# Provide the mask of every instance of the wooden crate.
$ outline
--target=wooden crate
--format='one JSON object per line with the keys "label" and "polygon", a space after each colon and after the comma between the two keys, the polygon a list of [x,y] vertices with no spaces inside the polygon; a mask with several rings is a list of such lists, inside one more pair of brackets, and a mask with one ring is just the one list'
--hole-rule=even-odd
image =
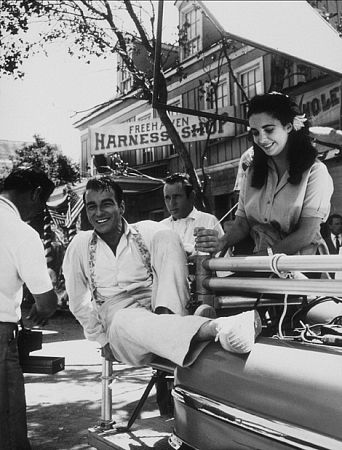
{"label": "wooden crate", "polygon": [[50,374],[54,374],[65,369],[65,357],[47,356],[29,356],[21,360],[22,369],[24,373],[33,373]]}

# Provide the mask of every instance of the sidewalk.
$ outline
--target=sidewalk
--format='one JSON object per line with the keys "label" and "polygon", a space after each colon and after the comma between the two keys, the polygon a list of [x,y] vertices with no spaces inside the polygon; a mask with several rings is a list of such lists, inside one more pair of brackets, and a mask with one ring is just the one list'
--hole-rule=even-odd
{"label": "sidewalk", "polygon": [[[25,382],[29,436],[33,450],[74,450],[93,449],[88,443],[87,436],[88,428],[96,425],[100,417],[101,399],[101,369],[102,365],[97,343],[90,342],[84,339],[82,328],[68,311],[58,311],[44,328],[43,349],[31,354],[46,356],[65,356],[65,370],[52,375],[38,374],[25,374]],[[140,397],[151,376],[151,368],[142,368],[134,369],[122,364],[115,364],[114,369],[116,377],[113,388],[113,417],[117,422],[126,421],[135,404]],[[153,390],[145,406],[141,416],[145,418],[156,414],[157,406]]]}

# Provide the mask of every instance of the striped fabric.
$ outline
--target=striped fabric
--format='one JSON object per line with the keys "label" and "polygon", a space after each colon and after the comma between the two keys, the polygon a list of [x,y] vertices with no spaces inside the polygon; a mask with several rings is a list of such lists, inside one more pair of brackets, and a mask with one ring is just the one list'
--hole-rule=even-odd
{"label": "striped fabric", "polygon": [[78,196],[75,192],[70,192],[68,202],[68,209],[66,214],[65,225],[66,228],[71,228],[72,224],[73,225],[80,213],[83,208],[83,198]]}
{"label": "striped fabric", "polygon": [[62,213],[60,213],[50,208],[48,208],[49,213],[53,222],[56,226],[65,226],[66,216],[66,214]]}
{"label": "striped fabric", "polygon": [[50,214],[47,207],[46,209],[45,207],[44,218],[44,229],[43,240],[45,256],[48,268],[51,268],[53,264],[52,245],[52,238],[51,221]]}

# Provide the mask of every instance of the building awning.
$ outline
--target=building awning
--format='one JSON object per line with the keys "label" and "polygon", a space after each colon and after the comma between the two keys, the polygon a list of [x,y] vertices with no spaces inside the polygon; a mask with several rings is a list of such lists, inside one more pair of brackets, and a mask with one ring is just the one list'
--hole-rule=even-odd
{"label": "building awning", "polygon": [[198,1],[197,3],[208,17],[223,34],[231,38],[262,49],[291,57],[339,76],[342,76],[342,40],[337,32],[318,12],[305,1],[230,1]]}

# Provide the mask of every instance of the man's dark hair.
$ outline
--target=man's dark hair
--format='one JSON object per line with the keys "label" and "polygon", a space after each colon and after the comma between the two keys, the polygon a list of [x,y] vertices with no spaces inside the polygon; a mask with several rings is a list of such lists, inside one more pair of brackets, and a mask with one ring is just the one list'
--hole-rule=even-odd
{"label": "man's dark hair", "polygon": [[[86,186],[86,190],[92,190],[101,192],[107,190],[111,190],[114,192],[117,203],[120,205],[123,199],[123,193],[122,189],[119,184],[114,181],[113,177],[109,176],[103,176],[101,177],[96,177],[88,180]],[[85,201],[85,192],[82,199]]]}
{"label": "man's dark hair", "polygon": [[342,215],[338,214],[331,214],[328,219],[327,222],[330,226],[332,223],[334,218],[335,219],[341,219],[342,221]]}
{"label": "man's dark hair", "polygon": [[174,173],[166,178],[165,180],[165,184],[170,184],[181,183],[188,198],[190,195],[193,191],[194,190],[188,174],[184,173]]}
{"label": "man's dark hair", "polygon": [[31,167],[19,167],[12,170],[12,171],[3,182],[3,190],[8,191],[12,190],[19,193],[23,193],[33,191],[38,188],[41,188],[40,197],[42,201],[46,202],[52,193],[55,187],[54,183],[48,178],[44,171],[33,166]]}

